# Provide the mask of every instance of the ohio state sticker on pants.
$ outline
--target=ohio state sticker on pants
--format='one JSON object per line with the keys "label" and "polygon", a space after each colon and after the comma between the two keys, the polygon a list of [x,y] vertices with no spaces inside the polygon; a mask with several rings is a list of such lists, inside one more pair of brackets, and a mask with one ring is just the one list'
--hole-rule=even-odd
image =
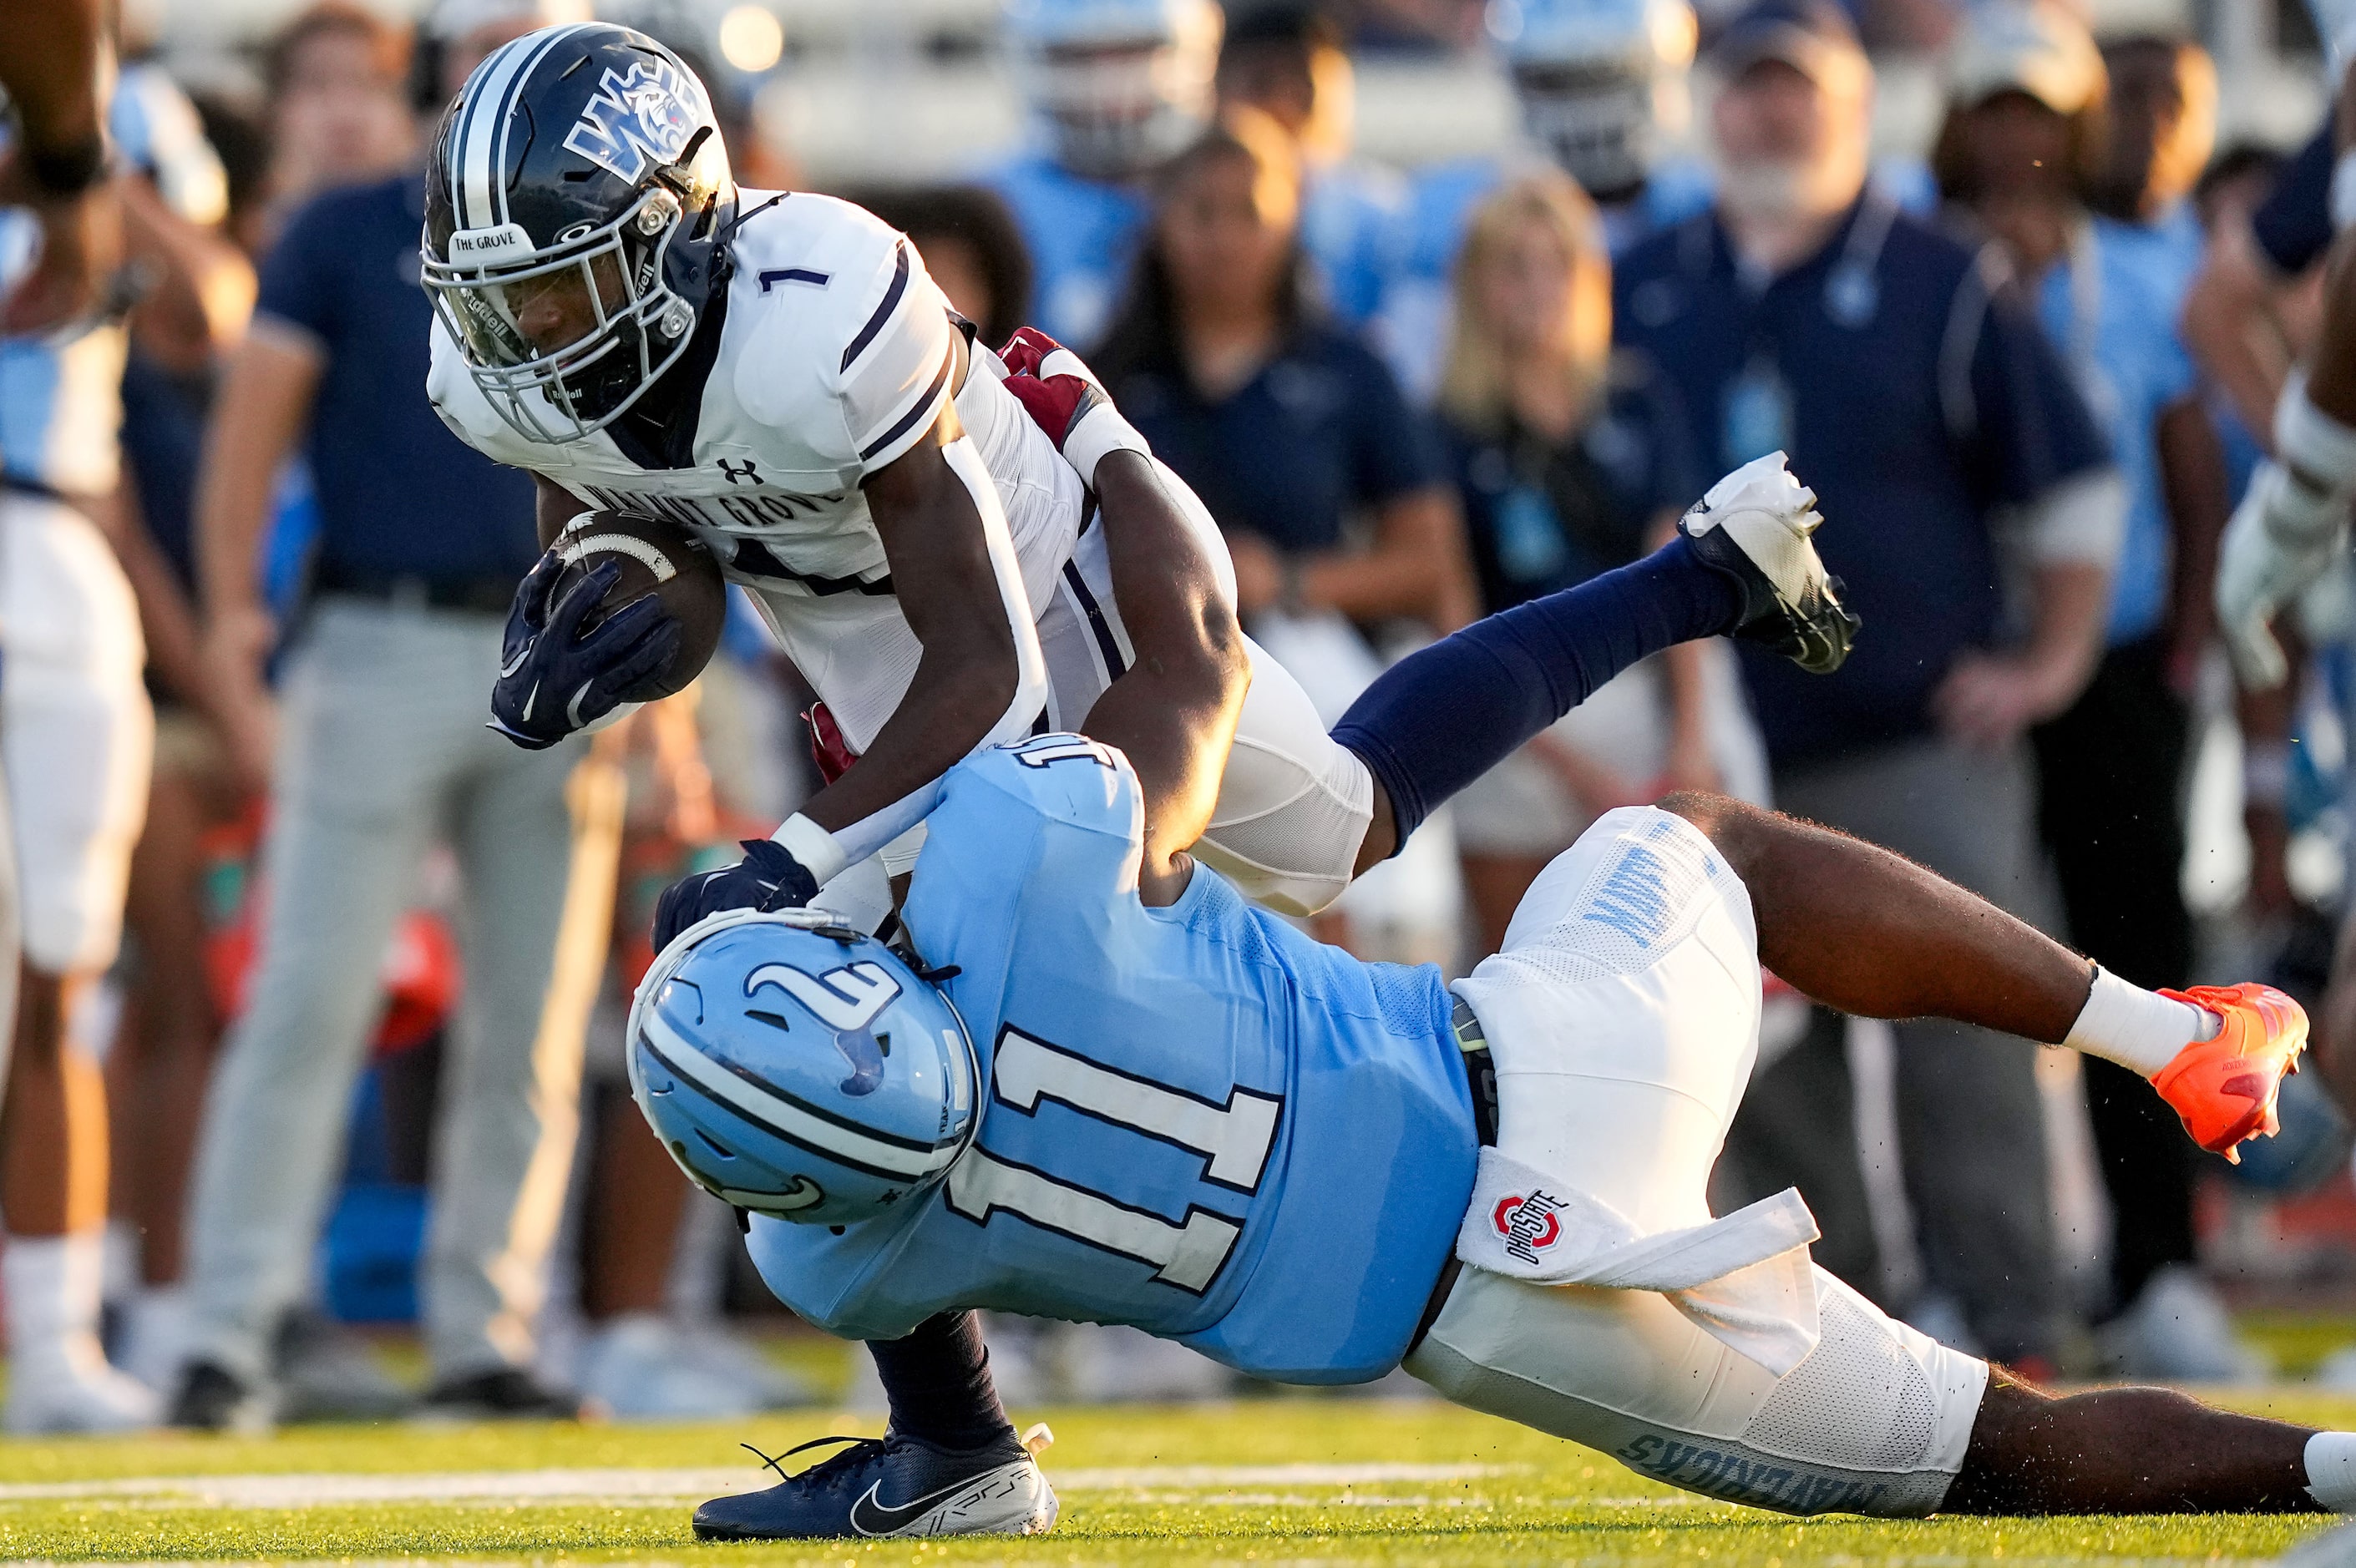
{"label": "ohio state sticker on pants", "polygon": [[1470,1266],[1536,1284],[1660,1292],[1687,1317],[1730,1348],[1781,1376],[1801,1363],[1819,1342],[1820,1324],[1807,1248],[1821,1233],[1797,1189],[1789,1189],[1706,1224],[1644,1236],[1631,1221],[1600,1199],[1570,1188],[1489,1147],[1481,1149],[1475,1189],[1456,1243],[1456,1256]]}

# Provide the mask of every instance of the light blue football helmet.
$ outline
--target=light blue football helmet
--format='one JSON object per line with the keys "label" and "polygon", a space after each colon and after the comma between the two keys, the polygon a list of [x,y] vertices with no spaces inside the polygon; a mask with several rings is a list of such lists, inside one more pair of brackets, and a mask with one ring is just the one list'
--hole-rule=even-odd
{"label": "light blue football helmet", "polygon": [[1022,93],[1057,162],[1072,173],[1093,179],[1125,180],[1143,174],[1181,150],[1208,123],[1214,73],[1222,31],[1222,14],[1215,0],[1005,0],[1004,17]]}
{"label": "light blue football helmet", "polygon": [[969,1144],[978,1126],[976,1052],[961,1019],[944,994],[884,945],[821,910],[729,910],[684,931],[656,960],[633,997],[626,1057],[633,1096],[658,1136],[692,1181],[736,1208],[797,1222],[845,1225],[871,1218],[937,1181]]}
{"label": "light blue football helmet", "polygon": [[1687,133],[1691,116],[1689,76],[1698,32],[1697,17],[1688,0],[1491,0],[1487,22],[1512,71],[1527,135],[1598,200],[1614,201],[1642,186],[1665,154]]}

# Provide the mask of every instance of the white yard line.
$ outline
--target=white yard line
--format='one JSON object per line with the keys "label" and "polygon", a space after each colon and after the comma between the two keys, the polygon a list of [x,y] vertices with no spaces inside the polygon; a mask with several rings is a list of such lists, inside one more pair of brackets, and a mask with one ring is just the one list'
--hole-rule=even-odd
{"label": "white yard line", "polygon": [[[61,1500],[88,1500],[168,1507],[212,1507],[263,1509],[391,1502],[597,1503],[626,1506],[672,1503],[755,1488],[772,1478],[764,1471],[736,1465],[726,1468],[578,1468],[398,1474],[316,1473],[158,1477],[71,1482],[0,1485],[0,1505]],[[1505,1473],[1504,1467],[1474,1465],[1298,1464],[1236,1467],[1188,1466],[1047,1470],[1051,1482],[1063,1493],[1102,1491],[1194,1494],[1241,1488],[1340,1487],[1472,1479]],[[1322,1504],[1333,1499],[1302,1499],[1302,1504]],[[1252,1503],[1275,1500],[1255,1494]]]}

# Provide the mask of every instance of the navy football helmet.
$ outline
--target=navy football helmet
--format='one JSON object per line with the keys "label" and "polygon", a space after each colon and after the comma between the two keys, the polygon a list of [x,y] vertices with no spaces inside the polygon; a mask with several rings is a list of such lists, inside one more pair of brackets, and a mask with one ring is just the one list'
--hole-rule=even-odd
{"label": "navy football helmet", "polygon": [[628,1025],[627,1064],[634,1097],[659,1137],[691,1180],[736,1208],[797,1222],[843,1225],[871,1218],[936,1183],[969,1145],[979,1125],[977,1057],[961,1019],[945,995],[883,944],[845,925],[828,910],[722,911],[681,933],[659,956],[637,991]]}
{"label": "navy football helmet", "polygon": [[507,44],[482,61],[444,118],[428,163],[423,280],[477,385],[504,419],[526,438],[550,443],[580,439],[613,421],[686,352],[703,309],[726,277],[725,241],[737,197],[727,157],[705,87],[676,54],[641,33],[590,22],[544,28]]}

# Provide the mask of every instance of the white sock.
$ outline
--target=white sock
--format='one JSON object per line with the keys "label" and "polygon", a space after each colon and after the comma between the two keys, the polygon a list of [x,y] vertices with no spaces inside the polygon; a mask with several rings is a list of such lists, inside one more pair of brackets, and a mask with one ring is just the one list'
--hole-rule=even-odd
{"label": "white sock", "polygon": [[2213,1013],[2129,984],[2097,965],[2088,998],[2062,1045],[2115,1062],[2148,1078],[2160,1072],[2188,1044],[2215,1037],[2223,1022]]}
{"label": "white sock", "polygon": [[2356,1512],[2356,1434],[2327,1431],[2313,1435],[2305,1447],[2304,1459],[2308,1494],[2324,1508],[2338,1513]]}
{"label": "white sock", "polygon": [[107,1220],[103,1234],[102,1301],[123,1302],[134,1296],[141,1288],[140,1258],[140,1238],[137,1227],[129,1220],[117,1217]]}
{"label": "white sock", "polygon": [[0,1255],[0,1289],[5,1289],[7,1346],[12,1371],[37,1368],[64,1369],[88,1360],[95,1351],[103,1259],[102,1229],[94,1229],[57,1237],[10,1237]]}

